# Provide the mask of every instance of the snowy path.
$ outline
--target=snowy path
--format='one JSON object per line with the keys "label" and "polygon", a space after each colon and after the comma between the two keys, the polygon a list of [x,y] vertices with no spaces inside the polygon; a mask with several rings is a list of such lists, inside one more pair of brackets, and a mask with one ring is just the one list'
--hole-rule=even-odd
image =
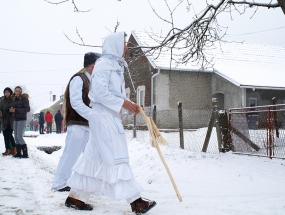
{"label": "snowy path", "polygon": [[33,214],[40,212],[42,208],[46,206],[45,202],[54,196],[50,192],[46,192],[49,190],[49,186],[46,185],[50,183],[50,180],[49,182],[50,174],[38,168],[34,163],[32,159],[15,159],[10,156],[6,157],[0,157],[1,167],[1,172],[6,173],[1,175],[1,213],[4,215],[17,212],[20,214],[24,212],[28,213]]}
{"label": "snowy path", "polygon": [[[97,202],[103,200],[103,203],[100,203],[100,209],[92,212],[78,211],[64,207],[64,202],[68,194],[67,192],[60,193],[60,192],[51,192],[51,184],[54,176],[52,172],[56,166],[49,168],[49,164],[43,163],[38,155],[37,149],[30,147],[29,148],[30,159],[17,159],[10,156],[0,156],[0,161],[1,165],[0,170],[1,174],[0,181],[0,215],[20,215],[25,214],[30,215],[51,214],[55,215],[70,214],[88,214],[97,215],[101,214],[112,215],[119,214],[113,212],[108,211],[107,199],[97,197],[95,202],[93,198],[91,198],[90,203],[94,205]],[[133,214],[129,209],[125,202],[116,202],[116,204],[111,207],[116,208],[116,205],[125,206],[125,210],[127,210],[120,214],[129,215]],[[3,145],[1,142],[0,151],[4,151]],[[40,152],[43,157],[47,155],[43,152]]]}
{"label": "snowy path", "polygon": [[[170,147],[160,147],[172,173],[184,202],[178,201],[168,176],[156,151],[147,143],[128,139],[131,165],[137,180],[141,183],[145,190],[142,195],[147,198],[156,200],[158,205],[146,215],[149,215],[240,215],[285,215],[285,161],[282,160],[234,155],[230,153],[217,155],[211,154],[193,153],[189,151]],[[65,134],[59,135],[45,135],[35,138],[25,138],[29,147],[30,159],[15,159],[10,156],[6,157],[0,156],[0,215],[79,215],[135,215],[131,211],[130,207],[124,200],[118,201],[105,197],[91,197],[90,203],[94,205],[93,211],[77,211],[65,207],[64,202],[68,193],[53,192],[50,190],[58,160],[62,152],[62,149],[49,155],[35,148],[39,146],[63,146]],[[4,151],[3,138],[0,137],[0,152]]]}

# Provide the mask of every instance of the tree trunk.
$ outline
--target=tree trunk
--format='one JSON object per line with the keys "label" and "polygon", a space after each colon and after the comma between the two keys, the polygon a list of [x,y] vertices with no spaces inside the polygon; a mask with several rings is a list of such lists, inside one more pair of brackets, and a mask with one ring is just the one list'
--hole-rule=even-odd
{"label": "tree trunk", "polygon": [[285,0],[277,0],[280,5],[282,9],[284,14],[285,14]]}

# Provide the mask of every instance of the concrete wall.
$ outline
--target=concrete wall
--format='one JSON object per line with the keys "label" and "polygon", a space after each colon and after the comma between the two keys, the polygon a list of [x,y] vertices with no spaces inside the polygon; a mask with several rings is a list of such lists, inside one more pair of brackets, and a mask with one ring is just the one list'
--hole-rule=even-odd
{"label": "concrete wall", "polygon": [[234,108],[241,107],[242,107],[242,99],[241,101],[242,91],[244,89],[240,89],[239,87],[220,76],[216,74],[213,74],[212,79],[212,95],[214,95],[218,93],[220,93],[224,94],[224,109]]}
{"label": "concrete wall", "polygon": [[169,73],[164,71],[160,71],[160,74],[154,78],[154,99],[153,101],[159,110],[168,110],[170,109],[170,105],[169,96],[170,95],[169,88],[170,81],[169,78]]}
{"label": "concrete wall", "polygon": [[277,98],[277,104],[283,104],[283,100],[285,100],[285,92],[284,90],[280,90],[262,89],[252,89],[248,88],[247,90],[246,88],[246,106],[249,107],[249,98],[257,98],[257,106],[268,105],[272,105],[272,98],[275,97]]}
{"label": "concrete wall", "polygon": [[159,75],[155,79],[155,96],[154,103],[157,107],[157,119],[156,123],[159,128],[178,128],[178,102],[182,101],[183,117],[183,123],[185,128],[198,128],[207,126],[209,122],[209,111],[211,108],[211,91],[212,73],[195,72],[185,71],[170,71],[161,70]]}

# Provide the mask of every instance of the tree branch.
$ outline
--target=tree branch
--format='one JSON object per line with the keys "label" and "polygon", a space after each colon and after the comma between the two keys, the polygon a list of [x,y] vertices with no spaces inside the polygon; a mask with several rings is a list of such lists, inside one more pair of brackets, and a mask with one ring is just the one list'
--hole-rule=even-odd
{"label": "tree branch", "polygon": [[[102,46],[88,45],[83,43],[83,39],[82,41],[81,39],[82,43],[78,43],[72,40],[63,32],[66,38],[74,44],[87,47],[102,47]],[[78,34],[80,38],[81,38],[79,34]]]}
{"label": "tree branch", "polygon": [[[194,63],[198,65],[202,68],[206,68],[210,65],[213,58],[209,52],[212,50],[216,49],[217,44],[223,41],[222,39],[226,34],[227,28],[219,25],[217,18],[220,13],[227,12],[231,15],[233,11],[237,11],[241,15],[245,13],[247,8],[252,7],[257,7],[252,16],[254,16],[259,7],[275,8],[281,6],[277,3],[272,3],[270,0],[268,4],[246,1],[221,0],[215,5],[207,3],[207,7],[202,11],[196,15],[194,8],[195,18],[189,25],[182,29],[175,28],[173,18],[173,13],[177,7],[177,5],[172,11],[166,0],[165,2],[171,17],[171,21],[168,21],[163,18],[158,16],[153,7],[151,6],[155,14],[162,20],[172,25],[167,34],[163,36],[153,33],[147,33],[152,42],[148,45],[142,44],[138,47],[132,47],[133,49],[142,48],[146,55],[151,55],[155,60],[164,52],[170,52],[170,63],[183,64]],[[190,6],[189,1],[186,1],[187,7],[186,6],[187,11]],[[277,0],[282,1],[284,0]]]}
{"label": "tree branch", "polygon": [[117,22],[115,27],[114,32],[116,32],[118,27],[120,23],[117,18]]}
{"label": "tree branch", "polygon": [[46,1],[48,3],[57,5],[63,3],[68,2],[70,0],[66,0],[59,2],[51,2],[47,0],[43,0]]}
{"label": "tree branch", "polygon": [[71,3],[72,3],[74,8],[74,12],[80,13],[81,11],[81,13],[88,12],[89,12],[93,9],[85,10],[86,11],[79,10],[74,0],[65,0],[58,2],[52,2],[47,0],[43,0],[46,1],[48,3],[57,5],[60,4],[71,1]]}
{"label": "tree branch", "polygon": [[267,7],[268,9],[271,8],[275,8],[280,7],[280,4],[278,3],[270,4],[272,3],[258,3],[254,2],[242,1],[235,1],[231,0],[227,2],[230,4],[242,4],[249,5],[249,7],[257,6],[260,7]]}

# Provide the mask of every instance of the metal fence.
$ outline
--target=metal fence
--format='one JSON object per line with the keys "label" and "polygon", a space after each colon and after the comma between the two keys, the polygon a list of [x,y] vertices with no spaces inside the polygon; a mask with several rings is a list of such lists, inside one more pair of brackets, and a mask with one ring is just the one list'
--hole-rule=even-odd
{"label": "metal fence", "polygon": [[[219,147],[217,134],[215,126],[210,128],[212,132],[209,133],[209,124],[215,125],[211,116],[213,115],[213,109],[200,109],[183,111],[181,102],[178,102],[178,106],[176,110],[168,110],[156,111],[156,107],[152,112],[150,109],[145,109],[146,116],[152,117],[155,122],[159,118],[172,119],[170,120],[165,120],[164,126],[160,126],[159,129],[162,135],[167,141],[169,147],[181,148],[195,152],[202,152],[203,147],[208,133],[207,148],[205,152],[210,153],[219,153]],[[127,138],[136,138],[141,141],[149,141],[150,139],[146,126],[140,115],[131,118],[124,113],[122,116],[123,125],[124,124],[126,129],[131,129],[133,133],[127,132]],[[173,125],[173,120],[175,120],[176,128],[169,128],[170,126],[166,123],[168,122]],[[188,128],[189,123],[190,125],[196,124],[196,128]]]}
{"label": "metal fence", "polygon": [[246,154],[250,155],[265,156],[271,158],[285,158],[285,105],[270,105],[266,106],[259,106],[244,108],[235,108],[229,110],[229,138],[230,148],[236,153]]}

